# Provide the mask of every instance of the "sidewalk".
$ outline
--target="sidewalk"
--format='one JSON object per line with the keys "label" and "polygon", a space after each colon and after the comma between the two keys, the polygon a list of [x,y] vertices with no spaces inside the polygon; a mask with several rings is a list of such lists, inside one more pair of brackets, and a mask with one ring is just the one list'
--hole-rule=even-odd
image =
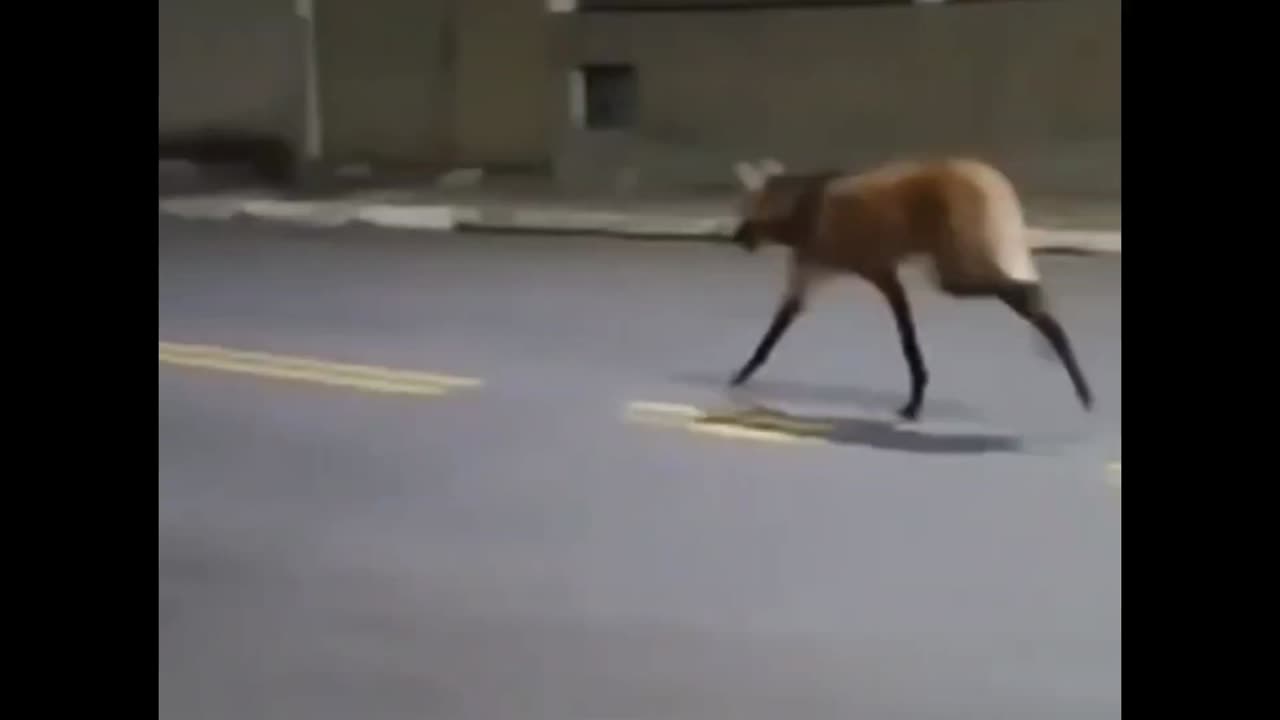
{"label": "sidewalk", "polygon": [[[191,219],[226,220],[241,217],[326,228],[358,223],[392,228],[468,232],[594,234],[636,238],[722,240],[732,232],[735,198],[730,195],[618,197],[571,197],[536,183],[508,184],[452,189],[424,187],[372,188],[354,184],[325,192],[287,193],[258,188],[228,187],[160,194],[159,212]],[[1120,253],[1120,204],[1043,199],[1027,199],[1028,217],[1033,228],[1032,243],[1037,250],[1097,253]]]}

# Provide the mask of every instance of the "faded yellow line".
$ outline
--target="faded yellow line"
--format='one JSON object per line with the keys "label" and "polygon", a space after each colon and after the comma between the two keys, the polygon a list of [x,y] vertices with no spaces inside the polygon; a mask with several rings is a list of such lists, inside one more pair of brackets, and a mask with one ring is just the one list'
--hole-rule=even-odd
{"label": "faded yellow line", "polygon": [[1108,477],[1108,484],[1114,488],[1117,492],[1121,491],[1121,462],[1113,462],[1108,465],[1109,476]]}
{"label": "faded yellow line", "polygon": [[685,430],[690,432],[717,436],[726,438],[785,444],[820,444],[821,440],[816,438],[800,437],[784,433],[726,425],[706,424],[695,421],[635,414],[627,416],[629,421],[648,425]]}
{"label": "faded yellow line", "polygon": [[697,417],[703,415],[702,411],[693,406],[681,404],[642,401],[628,403],[628,410],[636,412],[647,412],[676,415],[687,417]]}
{"label": "faded yellow line", "polygon": [[322,374],[329,377],[345,377],[355,379],[367,379],[395,384],[431,385],[438,387],[476,387],[483,384],[482,379],[390,368],[379,366],[326,361],[313,358],[290,356],[254,351],[238,350],[208,345],[184,344],[160,341],[158,346],[162,357],[172,358],[175,363],[179,359],[210,361]]}
{"label": "faded yellow line", "polygon": [[[695,407],[681,404],[646,402],[633,402],[628,404],[625,416],[629,421],[658,426],[677,428],[691,432],[732,439],[774,443],[811,445],[826,444],[824,439],[813,434],[798,435],[765,426],[758,420],[767,415],[759,413],[708,415]],[[823,423],[793,423],[793,427],[801,427],[810,434],[816,429],[829,430],[830,426]],[[743,421],[753,418],[756,422],[749,424]],[[786,426],[786,422],[779,422],[775,425]]]}
{"label": "faded yellow line", "polygon": [[738,425],[766,430],[774,430],[813,435],[823,435],[834,431],[835,427],[832,423],[819,421],[796,420],[773,412],[754,411],[737,414],[731,413],[725,414],[705,415],[702,419],[702,423],[712,423]]}
{"label": "faded yellow line", "polygon": [[315,370],[282,367],[209,357],[193,356],[160,352],[159,361],[175,365],[208,369],[279,379],[298,381],[353,388],[379,393],[433,396],[444,394],[447,390],[439,385],[406,383],[387,380],[330,374]]}
{"label": "faded yellow line", "polygon": [[791,444],[815,445],[826,444],[823,440],[817,437],[791,435],[787,433],[754,428],[715,424],[691,423],[684,428],[693,432],[714,435],[734,439]]}

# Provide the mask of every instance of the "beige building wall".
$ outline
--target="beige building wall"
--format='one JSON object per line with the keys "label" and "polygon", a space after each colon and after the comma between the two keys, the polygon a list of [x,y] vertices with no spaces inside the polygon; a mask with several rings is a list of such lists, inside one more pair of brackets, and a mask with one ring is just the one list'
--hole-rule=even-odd
{"label": "beige building wall", "polygon": [[[736,156],[770,154],[800,167],[867,163],[896,155],[926,152],[972,152],[995,158],[1027,186],[1046,192],[1116,195],[1121,191],[1121,4],[1112,0],[1023,0],[946,5],[714,12],[583,13],[556,16],[556,60],[561,75],[584,63],[631,63],[638,72],[638,111],[633,129],[593,133],[573,126],[565,112],[557,136],[558,168],[567,181],[598,182],[620,164],[628,163],[662,182],[710,183],[727,176],[726,162]],[[567,83],[555,85],[562,108],[569,104]]]}
{"label": "beige building wall", "polygon": [[316,22],[320,104],[322,116],[325,160],[336,163],[363,162],[397,165],[427,165],[447,163],[451,154],[455,34],[453,0],[316,0]]}
{"label": "beige building wall", "polygon": [[[320,102],[326,160],[433,166],[472,165],[531,168],[551,166],[565,183],[596,187],[612,181],[624,167],[638,169],[642,184],[689,187],[730,182],[728,164],[737,157],[773,155],[797,167],[857,165],[907,153],[974,152],[995,159],[1027,187],[1042,192],[1119,196],[1121,183],[1121,4],[1112,0],[1013,0],[918,6],[699,12],[548,13],[546,0],[316,0]],[[230,128],[275,133],[300,143],[304,116],[303,25],[294,14],[293,0],[170,0],[160,6],[160,127],[165,131]],[[628,63],[637,70],[638,100],[633,126],[609,131],[590,131],[574,123],[571,72],[587,63]]]}
{"label": "beige building wall", "polygon": [[554,84],[560,77],[551,61],[551,18],[545,10],[545,0],[461,0],[459,7],[459,45],[455,134],[458,157],[461,163],[526,168],[547,167],[552,159],[553,129],[560,121],[561,104]]}
{"label": "beige building wall", "polygon": [[211,132],[272,137],[294,143],[300,138],[302,129],[303,28],[293,9],[293,0],[166,0],[159,4],[159,132],[162,138]]}

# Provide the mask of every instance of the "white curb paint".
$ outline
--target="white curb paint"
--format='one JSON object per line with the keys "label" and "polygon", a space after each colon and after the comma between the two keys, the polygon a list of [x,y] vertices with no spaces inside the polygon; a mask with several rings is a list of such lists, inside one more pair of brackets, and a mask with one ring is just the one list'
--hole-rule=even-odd
{"label": "white curb paint", "polygon": [[634,235],[669,236],[704,236],[729,235],[726,223],[714,218],[690,218],[655,216],[631,216],[623,219],[619,222],[609,224],[603,231]]}
{"label": "white curb paint", "polygon": [[421,206],[371,205],[358,209],[355,219],[378,226],[405,229],[450,230],[455,227],[452,207],[447,205]]}
{"label": "white curb paint", "polygon": [[1121,253],[1121,233],[1112,231],[1096,231],[1030,228],[1028,241],[1034,249],[1071,249],[1095,252]]}
{"label": "white curb paint", "polygon": [[497,208],[479,210],[474,220],[474,224],[494,229],[537,231],[590,232],[604,232],[609,228],[627,220],[627,216],[614,213],[557,209]]}
{"label": "white curb paint", "polygon": [[[374,195],[384,202],[369,202],[373,197],[340,201],[288,201],[254,194],[225,194],[170,197],[159,201],[160,212],[188,219],[228,220],[242,214],[266,220],[325,227],[337,227],[354,222],[363,222],[381,227],[443,231],[459,229],[499,232],[554,232],[663,237],[729,237],[735,221],[729,216],[698,216],[594,211],[563,208],[476,207],[472,206],[387,204],[383,195]],[[1028,240],[1034,250],[1067,250],[1106,254],[1121,254],[1121,232],[1031,228]]]}
{"label": "white curb paint", "polygon": [[349,203],[302,201],[279,201],[267,200],[247,202],[242,209],[243,214],[260,219],[323,227],[337,227],[350,222],[355,219],[360,207]]}
{"label": "white curb paint", "polygon": [[201,195],[164,198],[159,201],[160,210],[165,213],[189,219],[201,219],[228,220],[241,213],[247,203],[263,199],[263,195],[235,194]]}
{"label": "white curb paint", "polygon": [[710,237],[729,234],[733,221],[727,218],[678,216],[637,213],[633,214],[555,209],[519,209],[495,208],[491,209],[468,209],[455,217],[459,225],[465,225],[480,229],[634,235],[685,237]]}
{"label": "white curb paint", "polygon": [[484,213],[480,208],[469,206],[462,206],[460,205],[451,207],[453,219],[455,229],[467,226],[481,225],[484,221]]}

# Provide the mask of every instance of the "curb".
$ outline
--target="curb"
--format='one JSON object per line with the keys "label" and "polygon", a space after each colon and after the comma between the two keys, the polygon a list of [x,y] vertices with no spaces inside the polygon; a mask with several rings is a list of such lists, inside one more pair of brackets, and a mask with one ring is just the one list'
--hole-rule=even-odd
{"label": "curb", "polygon": [[[159,202],[159,213],[189,219],[229,221],[240,216],[271,222],[330,228],[360,223],[387,228],[412,230],[538,234],[588,234],[635,238],[685,240],[725,240],[731,234],[735,219],[726,215],[675,215],[646,212],[618,212],[560,208],[487,207],[446,204],[392,204],[368,200],[303,201],[281,200],[262,195],[228,193],[211,195],[162,198]],[[1117,231],[1094,231],[1031,227],[1030,241],[1034,251],[1091,254],[1121,254],[1121,233]]]}

